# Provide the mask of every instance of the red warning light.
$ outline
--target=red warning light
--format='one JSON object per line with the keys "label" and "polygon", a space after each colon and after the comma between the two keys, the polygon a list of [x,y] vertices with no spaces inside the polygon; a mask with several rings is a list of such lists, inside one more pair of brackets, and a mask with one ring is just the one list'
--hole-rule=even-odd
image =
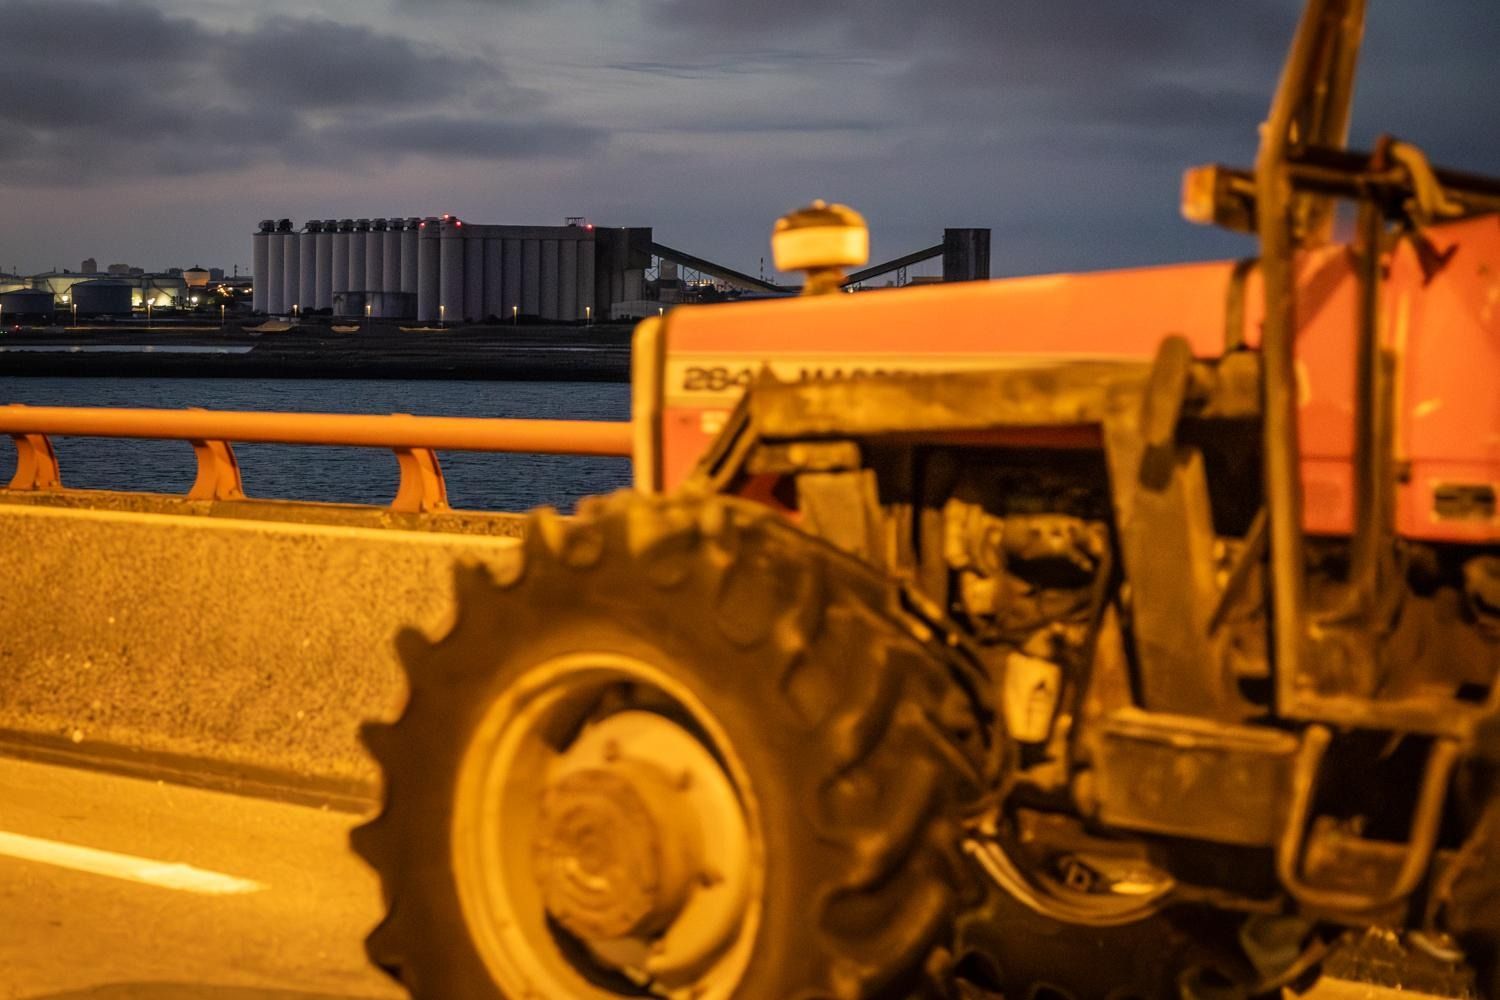
{"label": "red warning light", "polygon": [[585,229],[588,231],[593,231],[595,227],[592,223],[588,223],[590,224],[586,224]]}

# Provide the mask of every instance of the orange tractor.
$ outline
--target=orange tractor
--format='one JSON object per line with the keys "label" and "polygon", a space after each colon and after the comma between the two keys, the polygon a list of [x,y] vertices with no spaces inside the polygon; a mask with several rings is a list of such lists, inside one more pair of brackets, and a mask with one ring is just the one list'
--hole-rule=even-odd
{"label": "orange tractor", "polygon": [[[386,777],[385,808],[354,840],[382,878],[391,912],[369,940],[370,954],[422,998],[762,1000],[913,996],[1066,1000],[1319,996],[1500,996],[1500,181],[1433,167],[1415,147],[1386,138],[1369,154],[1345,148],[1363,0],[1309,0],[1250,172],[1205,167],[1187,174],[1184,213],[1258,236],[1259,256],[1243,261],[682,309],[639,328],[633,364],[638,491],[587,502],[572,520],[537,511],[512,563],[459,573],[457,616],[446,637],[402,636],[411,699],[397,722],[365,730]],[[778,265],[808,270],[807,291],[838,289],[839,269],[862,260],[866,233],[849,210],[817,204],[777,226]],[[1353,244],[1329,241],[1338,204],[1352,204]]]}

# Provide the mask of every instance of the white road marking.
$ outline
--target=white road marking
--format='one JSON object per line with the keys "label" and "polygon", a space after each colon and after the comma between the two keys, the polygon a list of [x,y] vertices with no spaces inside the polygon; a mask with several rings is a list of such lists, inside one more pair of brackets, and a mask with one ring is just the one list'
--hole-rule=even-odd
{"label": "white road marking", "polygon": [[258,892],[268,887],[260,883],[179,863],[171,863],[0,831],[0,855],[6,856],[169,889],[206,895],[232,895]]}

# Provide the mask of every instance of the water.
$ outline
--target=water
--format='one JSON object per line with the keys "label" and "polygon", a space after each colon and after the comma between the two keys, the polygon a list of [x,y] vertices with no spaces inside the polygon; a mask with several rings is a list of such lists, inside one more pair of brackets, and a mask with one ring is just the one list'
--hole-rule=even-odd
{"label": "water", "polygon": [[[491,417],[628,420],[631,387],[622,383],[348,380],[34,378],[0,378],[0,404],[266,410]],[[610,492],[630,484],[630,465],[627,459],[545,455],[444,452],[440,456],[452,506],[467,509],[520,511],[548,503],[569,511],[582,496]],[[266,498],[385,504],[394,496],[398,481],[396,457],[383,450],[255,444],[235,444],[247,495]],[[67,487],[184,493],[191,487],[196,468],[191,447],[186,442],[87,438],[54,438],[64,483]],[[14,469],[15,452],[0,442],[0,485],[9,481]]]}

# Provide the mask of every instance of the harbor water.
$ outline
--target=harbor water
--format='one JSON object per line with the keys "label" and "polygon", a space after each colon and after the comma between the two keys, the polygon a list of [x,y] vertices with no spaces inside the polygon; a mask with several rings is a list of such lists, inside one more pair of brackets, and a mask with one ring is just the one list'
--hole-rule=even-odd
{"label": "harbor water", "polygon": [[[552,382],[265,379],[0,378],[0,404],[216,409],[594,420],[629,420],[630,385],[616,382]],[[453,507],[483,510],[521,511],[547,503],[569,511],[580,497],[609,492],[630,485],[630,463],[622,458],[444,452],[439,456]],[[398,481],[396,457],[384,450],[253,444],[235,444],[247,494],[259,498],[385,504],[393,497]],[[196,465],[187,442],[84,438],[55,438],[65,487],[185,493],[192,484]],[[8,482],[14,470],[15,450],[0,441],[0,483]]]}

